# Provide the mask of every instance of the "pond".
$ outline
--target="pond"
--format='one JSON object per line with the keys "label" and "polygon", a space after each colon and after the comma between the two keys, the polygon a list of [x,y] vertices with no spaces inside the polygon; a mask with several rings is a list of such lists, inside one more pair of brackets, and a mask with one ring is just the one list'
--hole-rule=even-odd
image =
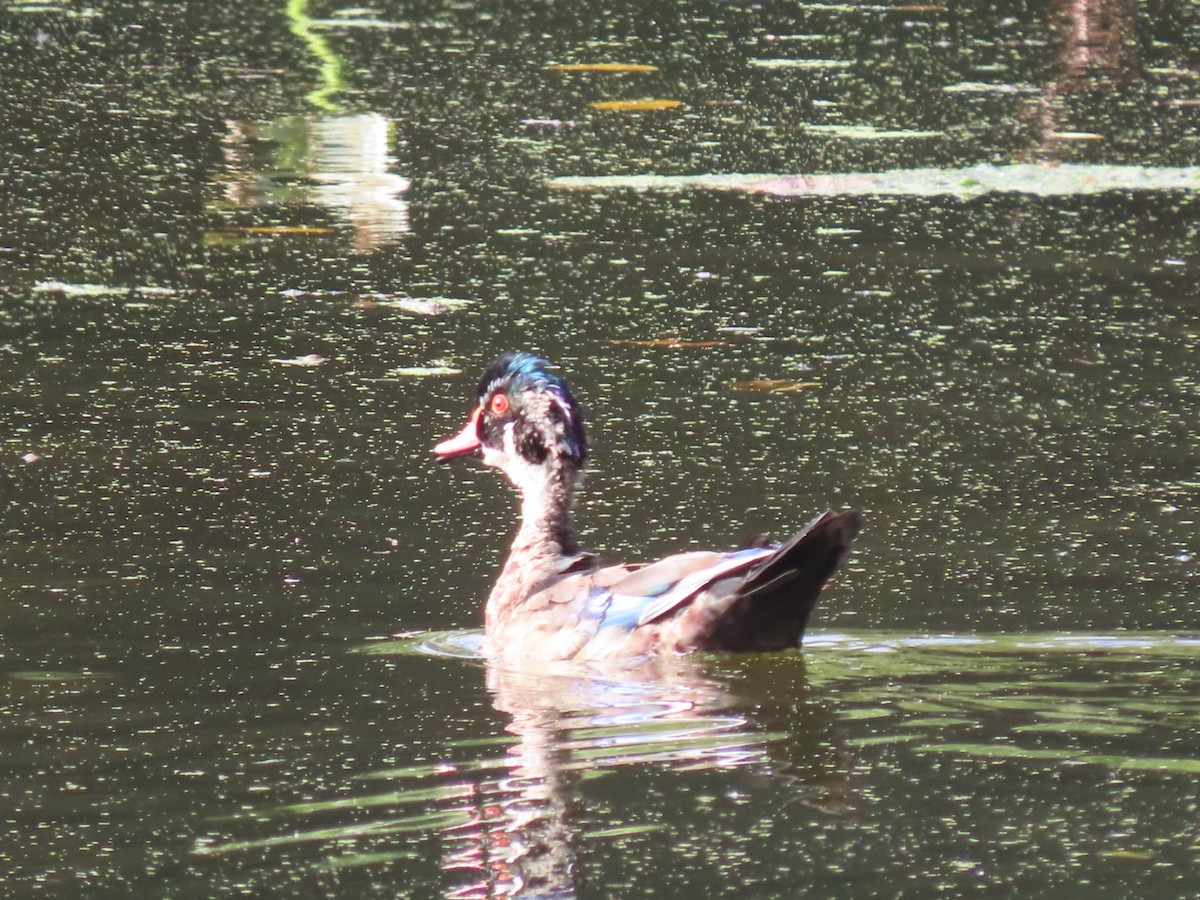
{"label": "pond", "polygon": [[[0,598],[0,862],[13,895],[534,897],[883,895],[1192,896],[1200,887],[1200,474],[1200,290],[1200,7],[1189,1],[1071,0],[977,6],[877,3],[207,3],[17,0],[0,8],[0,288],[4,518]],[[593,450],[577,513],[583,543],[617,562],[791,534],[823,508],[862,509],[865,524],[848,564],[820,600],[803,651],[654,660],[619,666],[501,668],[479,657],[482,605],[515,527],[515,501],[496,473],[468,465],[434,469],[429,448],[462,425],[483,364],[507,349],[532,349],[559,363],[586,408]]]}

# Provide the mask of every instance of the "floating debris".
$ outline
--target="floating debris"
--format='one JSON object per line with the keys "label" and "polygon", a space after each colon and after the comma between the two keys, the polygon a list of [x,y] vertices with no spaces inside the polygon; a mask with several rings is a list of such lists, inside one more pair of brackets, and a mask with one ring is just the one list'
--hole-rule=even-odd
{"label": "floating debris", "polygon": [[830,36],[826,34],[806,33],[798,34],[765,34],[762,39],[767,42],[771,42],[775,41],[784,42],[798,41],[803,42],[826,42],[831,40]]}
{"label": "floating debris", "polygon": [[901,130],[897,129],[889,130],[876,128],[872,126],[860,125],[807,124],[803,126],[804,131],[840,138],[859,140],[887,140],[944,137],[945,133],[941,131]]}
{"label": "floating debris", "polygon": [[947,93],[1013,94],[1034,94],[1041,93],[1043,88],[1030,84],[987,83],[981,82],[960,82],[954,84],[942,86],[942,92]]}
{"label": "floating debris", "polygon": [[33,289],[36,292],[47,292],[78,296],[98,296],[121,292],[122,289],[103,285],[84,283],[86,284],[72,284],[55,281],[44,281],[35,285]]}
{"label": "floating debris", "polygon": [[357,28],[377,30],[410,30],[414,28],[413,22],[399,20],[384,20],[372,18],[330,18],[328,19],[309,19],[308,23],[312,28],[323,29]]}
{"label": "floating debris", "polygon": [[632,100],[598,101],[588,104],[591,108],[604,111],[642,111],[665,110],[673,109],[682,106],[682,101],[665,99],[636,99]]}
{"label": "floating debris", "polygon": [[830,12],[859,13],[897,13],[946,12],[946,6],[921,4],[909,5],[863,4],[825,3],[808,2],[797,4],[796,9]]}
{"label": "floating debris", "polygon": [[132,293],[141,295],[162,296],[178,294],[178,290],[173,288],[149,286],[115,286],[87,283],[74,284],[53,280],[47,280],[35,284],[33,288],[34,292],[58,293],[70,296],[102,296],[116,294],[127,294]]}
{"label": "floating debris", "polygon": [[1044,164],[979,165],[953,169],[930,168],[898,169],[880,172],[817,174],[740,174],[581,176],[552,178],[547,183],[550,188],[585,190],[625,190],[676,192],[692,190],[728,190],[788,197],[807,196],[951,196],[967,198],[993,193],[1017,193],[1045,196],[1089,195],[1112,191],[1200,191],[1200,166],[1168,167],[1122,165],[1048,163]]}
{"label": "floating debris", "polygon": [[726,343],[722,341],[694,341],[675,338],[663,338],[659,339],[607,339],[599,342],[612,345],[647,347],[698,348],[710,348],[722,346]]}
{"label": "floating debris", "polygon": [[336,233],[335,229],[324,227],[296,226],[259,226],[255,227],[236,227],[223,230],[232,233],[276,235],[330,235]]}
{"label": "floating debris", "polygon": [[754,68],[767,69],[802,69],[806,70],[821,69],[840,69],[851,68],[855,62],[851,60],[825,59],[760,58],[750,60],[749,64]]}
{"label": "floating debris", "polygon": [[613,63],[581,63],[579,64],[550,64],[545,66],[545,70],[554,71],[623,73],[646,73],[659,71],[658,66],[639,64]]}
{"label": "floating debris", "polygon": [[376,308],[395,309],[419,315],[434,316],[445,314],[469,305],[474,301],[458,298],[427,298],[401,297],[385,294],[363,296],[352,305],[359,309],[372,309]]}
{"label": "floating debris", "polygon": [[318,354],[313,353],[291,359],[277,358],[272,359],[271,362],[282,365],[305,367],[313,367],[318,366],[326,362],[325,358]]}
{"label": "floating debris", "polygon": [[788,379],[757,379],[730,382],[734,390],[768,393],[782,393],[795,392],[819,386],[820,382],[810,381],[803,381]]}
{"label": "floating debris", "polygon": [[265,68],[261,68],[238,66],[219,65],[215,68],[220,72],[242,76],[261,76],[284,75],[289,71],[285,69]]}
{"label": "floating debris", "polygon": [[1103,140],[1104,136],[1098,133],[1086,132],[1077,132],[1056,131],[1048,133],[1048,137],[1055,140],[1066,141],[1080,141]]}
{"label": "floating debris", "polygon": [[1147,861],[1155,860],[1157,855],[1153,852],[1148,850],[1115,850],[1113,851],[1104,851],[1100,855],[1108,858]]}
{"label": "floating debris", "polygon": [[573,127],[578,124],[576,121],[545,118],[527,118],[521,120],[521,124],[530,127],[560,128],[565,127]]}
{"label": "floating debris", "polygon": [[668,826],[660,823],[646,823],[644,824],[632,824],[602,829],[589,830],[586,837],[588,841],[602,840],[656,832],[666,830]]}
{"label": "floating debris", "polygon": [[462,370],[448,365],[444,361],[436,360],[428,366],[399,367],[388,372],[387,375],[392,376],[418,378],[444,376],[450,376],[462,374]]}

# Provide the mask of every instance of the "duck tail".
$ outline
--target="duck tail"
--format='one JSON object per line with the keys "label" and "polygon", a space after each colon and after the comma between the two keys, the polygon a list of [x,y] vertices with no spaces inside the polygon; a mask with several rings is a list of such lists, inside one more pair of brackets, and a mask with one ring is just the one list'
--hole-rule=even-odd
{"label": "duck tail", "polygon": [[837,513],[827,510],[753,568],[733,593],[719,623],[709,633],[710,649],[737,651],[775,650],[796,647],[801,643],[810,615],[822,589],[848,555],[851,544],[861,527],[861,514],[856,511]]}

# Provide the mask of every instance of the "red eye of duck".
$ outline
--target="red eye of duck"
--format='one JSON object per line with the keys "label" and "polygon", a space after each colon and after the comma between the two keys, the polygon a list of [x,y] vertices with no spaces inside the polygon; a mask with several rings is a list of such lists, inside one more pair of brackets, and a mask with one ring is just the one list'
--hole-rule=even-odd
{"label": "red eye of duck", "polygon": [[495,394],[490,403],[490,410],[493,415],[498,417],[502,417],[509,411],[510,407],[509,400],[506,395],[502,393]]}

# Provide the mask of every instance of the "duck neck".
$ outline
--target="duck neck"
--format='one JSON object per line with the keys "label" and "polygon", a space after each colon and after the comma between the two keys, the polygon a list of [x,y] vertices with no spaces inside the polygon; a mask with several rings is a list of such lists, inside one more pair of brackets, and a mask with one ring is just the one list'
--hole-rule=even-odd
{"label": "duck neck", "polygon": [[560,466],[546,470],[543,477],[517,485],[521,498],[521,524],[487,605],[486,623],[490,627],[513,611],[539,583],[560,570],[563,558],[575,555],[579,550],[576,533],[571,518],[571,508],[579,471],[569,466]]}
{"label": "duck neck", "polygon": [[573,474],[561,472],[559,477],[549,481],[534,492],[523,494],[521,500],[521,524],[511,551],[521,550],[536,557],[557,557],[573,555],[578,549],[577,539],[571,516],[571,509],[575,487]]}

